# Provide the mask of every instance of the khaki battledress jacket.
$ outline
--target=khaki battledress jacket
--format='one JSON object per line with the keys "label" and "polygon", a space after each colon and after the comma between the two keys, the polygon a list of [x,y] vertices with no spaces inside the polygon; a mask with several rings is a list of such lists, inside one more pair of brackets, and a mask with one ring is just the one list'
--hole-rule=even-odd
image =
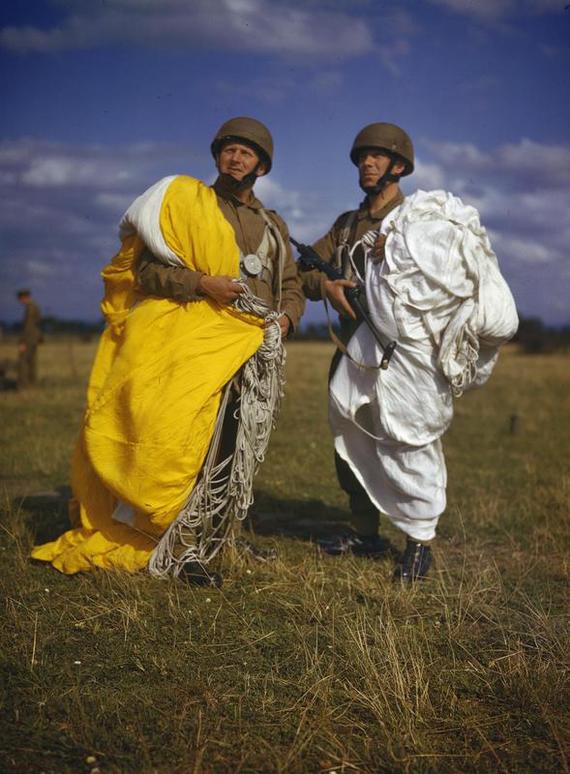
{"label": "khaki battledress jacket", "polygon": [[[338,217],[332,227],[323,237],[312,245],[315,250],[323,260],[335,264],[338,248],[345,243],[350,248],[370,230],[376,230],[380,228],[385,217],[404,201],[404,196],[398,187],[397,195],[392,199],[381,209],[373,213],[368,209],[368,201],[366,197],[357,210],[344,212]],[[324,290],[325,275],[317,270],[301,271],[303,291],[306,297],[311,300],[316,301],[326,298]],[[348,340],[360,323],[349,318],[340,316],[340,339],[346,344]],[[354,253],[354,263],[360,275],[364,278],[365,274],[365,267],[364,252],[360,246]],[[344,275],[347,279],[354,279],[354,274],[348,261],[342,268]],[[346,228],[352,219],[352,223],[346,235]]]}
{"label": "khaki battledress jacket", "polygon": [[[137,272],[138,285],[145,294],[169,298],[181,302],[195,301],[204,298],[197,286],[203,273],[182,267],[168,267],[156,260],[150,251],[145,250],[139,260]],[[246,205],[237,199],[219,177],[213,185],[221,211],[234,230],[236,241],[243,255],[256,253],[262,242],[266,229],[266,223],[260,211],[262,204],[254,195]],[[287,226],[280,216],[273,210],[265,211],[282,236],[286,248],[281,281],[281,310],[290,319],[293,329],[297,326],[304,310],[305,302],[300,279],[291,251]],[[269,256],[271,269],[265,270],[257,277],[246,277],[245,281],[254,294],[261,298],[273,309],[277,308],[279,293],[278,251],[270,246]]]}
{"label": "khaki battledress jacket", "polygon": [[35,384],[37,380],[37,347],[43,340],[41,328],[41,315],[39,307],[31,300],[25,306],[22,328],[19,339],[19,343],[25,345],[25,349],[19,352],[18,363],[18,387],[22,389],[32,384]]}
{"label": "khaki battledress jacket", "polygon": [[19,338],[19,342],[24,344],[28,347],[35,347],[42,341],[41,322],[41,313],[39,307],[32,301],[26,303],[21,333]]}

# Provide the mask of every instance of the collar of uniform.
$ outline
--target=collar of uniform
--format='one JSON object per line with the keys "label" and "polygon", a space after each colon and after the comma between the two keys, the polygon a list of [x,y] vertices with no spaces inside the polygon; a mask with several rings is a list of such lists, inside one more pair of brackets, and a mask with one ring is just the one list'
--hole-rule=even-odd
{"label": "collar of uniform", "polygon": [[361,203],[357,212],[357,219],[362,220],[366,218],[375,221],[380,221],[393,209],[402,203],[405,197],[398,186],[398,191],[395,197],[389,201],[379,210],[373,213],[371,213],[368,207],[368,196]]}
{"label": "collar of uniform", "polygon": [[237,198],[227,183],[220,177],[218,177],[212,187],[218,196],[232,203],[237,207],[242,206],[246,206],[252,209],[260,209],[262,206],[261,202],[255,197],[252,191],[250,200],[246,203]]}

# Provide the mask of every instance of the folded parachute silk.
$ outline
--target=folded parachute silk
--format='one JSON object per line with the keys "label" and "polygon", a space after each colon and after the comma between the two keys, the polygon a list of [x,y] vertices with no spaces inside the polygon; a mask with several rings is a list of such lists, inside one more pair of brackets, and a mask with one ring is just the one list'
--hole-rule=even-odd
{"label": "folded parachute silk", "polygon": [[383,221],[381,230],[386,236],[384,262],[367,261],[366,294],[371,318],[385,339],[398,341],[388,369],[361,369],[356,363],[379,365],[381,353],[368,328],[361,324],[347,346],[353,361],[343,356],[330,383],[329,415],[337,452],[346,461],[379,510],[389,515],[396,526],[418,541],[433,539],[438,516],[445,509],[446,468],[440,439],[453,419],[453,398],[465,390],[485,383],[498,357],[498,347],[514,335],[518,322],[514,299],[499,270],[498,263],[476,210],[445,191],[413,193]]}
{"label": "folded parachute silk", "polygon": [[[108,324],[100,342],[88,388],[87,407],[72,464],[72,484],[82,524],[53,542],[33,548],[32,557],[51,562],[61,572],[74,573],[96,566],[134,571],[145,567],[158,539],[177,515],[192,490],[206,454],[214,428],[222,388],[259,347],[263,339],[263,321],[206,299],[182,305],[166,299],[138,297],[136,292],[134,266],[145,242],[164,263],[175,263],[211,275],[239,276],[239,251],[232,229],[219,210],[214,192],[199,181],[184,175],[161,180],[132,204],[121,223],[122,247],[102,273],[106,288],[102,309]],[[131,514],[130,525],[116,522],[112,517],[118,503]]]}
{"label": "folded parachute silk", "polygon": [[[387,236],[383,263],[367,262],[366,295],[372,320],[386,339],[399,342],[387,370],[365,371],[344,357],[331,382],[331,398],[343,415],[352,419],[363,404],[374,402],[380,407],[382,431],[390,438],[412,446],[422,446],[442,436],[453,418],[453,396],[466,389],[483,384],[490,375],[498,355],[498,347],[515,335],[518,321],[514,299],[498,267],[498,263],[476,210],[445,191],[417,191],[386,218],[381,230]],[[365,326],[360,326],[348,345],[349,354],[357,361],[373,365],[379,363],[379,353]]]}

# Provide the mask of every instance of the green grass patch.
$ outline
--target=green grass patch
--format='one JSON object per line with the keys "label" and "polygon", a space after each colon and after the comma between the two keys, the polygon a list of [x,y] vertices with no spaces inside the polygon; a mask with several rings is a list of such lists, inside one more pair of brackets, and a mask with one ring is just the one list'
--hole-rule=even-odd
{"label": "green grass patch", "polygon": [[[0,547],[4,622],[0,631],[2,686],[0,767],[3,771],[88,772],[176,772],[567,771],[570,721],[568,614],[570,478],[566,462],[570,398],[567,356],[523,356],[509,347],[487,387],[459,399],[454,425],[444,440],[449,471],[449,506],[441,521],[434,576],[416,589],[402,590],[391,583],[393,560],[336,559],[320,555],[309,537],[332,529],[348,518],[346,500],[336,481],[327,422],[326,375],[332,348],[325,344],[293,343],[288,346],[288,382],[281,420],[259,478],[253,522],[259,542],[277,546],[280,558],[272,565],[258,565],[228,551],[220,562],[225,581],[221,591],[190,588],[181,583],[100,571],[69,578],[27,559],[32,542],[48,539],[66,528],[65,509],[53,490],[65,496],[70,455],[81,415],[93,346],[70,341],[46,344],[40,351],[41,386],[28,392],[0,394],[2,504],[3,517]],[[382,529],[399,549],[403,537],[385,523]],[[514,413],[518,416],[516,434],[510,433]]]}

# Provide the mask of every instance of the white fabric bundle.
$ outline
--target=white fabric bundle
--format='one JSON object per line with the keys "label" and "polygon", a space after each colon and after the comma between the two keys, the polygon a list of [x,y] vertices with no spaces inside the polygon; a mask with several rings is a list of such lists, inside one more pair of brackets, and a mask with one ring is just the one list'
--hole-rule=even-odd
{"label": "white fabric bundle", "polygon": [[166,265],[177,266],[184,266],[183,260],[172,251],[165,241],[160,224],[160,216],[166,192],[177,176],[173,175],[161,179],[150,187],[133,201],[122,217],[119,226],[119,236],[122,241],[128,236],[138,233],[152,254],[160,261]]}
{"label": "white fabric bundle", "polygon": [[[380,263],[367,260],[366,290],[371,319],[386,340],[396,339],[398,343],[387,370],[363,369],[344,356],[330,384],[330,420],[338,453],[346,460],[379,508],[395,519],[424,518],[430,510],[433,518],[445,508],[445,465],[439,442],[428,451],[427,446],[435,443],[447,429],[453,417],[453,398],[472,386],[483,384],[489,377],[498,355],[498,346],[514,335],[518,322],[514,300],[500,272],[485,229],[481,226],[477,211],[445,191],[417,192],[408,198],[386,218],[379,233],[386,234],[385,259]],[[348,345],[349,354],[358,362],[378,366],[382,354],[367,327],[361,324]]]}

